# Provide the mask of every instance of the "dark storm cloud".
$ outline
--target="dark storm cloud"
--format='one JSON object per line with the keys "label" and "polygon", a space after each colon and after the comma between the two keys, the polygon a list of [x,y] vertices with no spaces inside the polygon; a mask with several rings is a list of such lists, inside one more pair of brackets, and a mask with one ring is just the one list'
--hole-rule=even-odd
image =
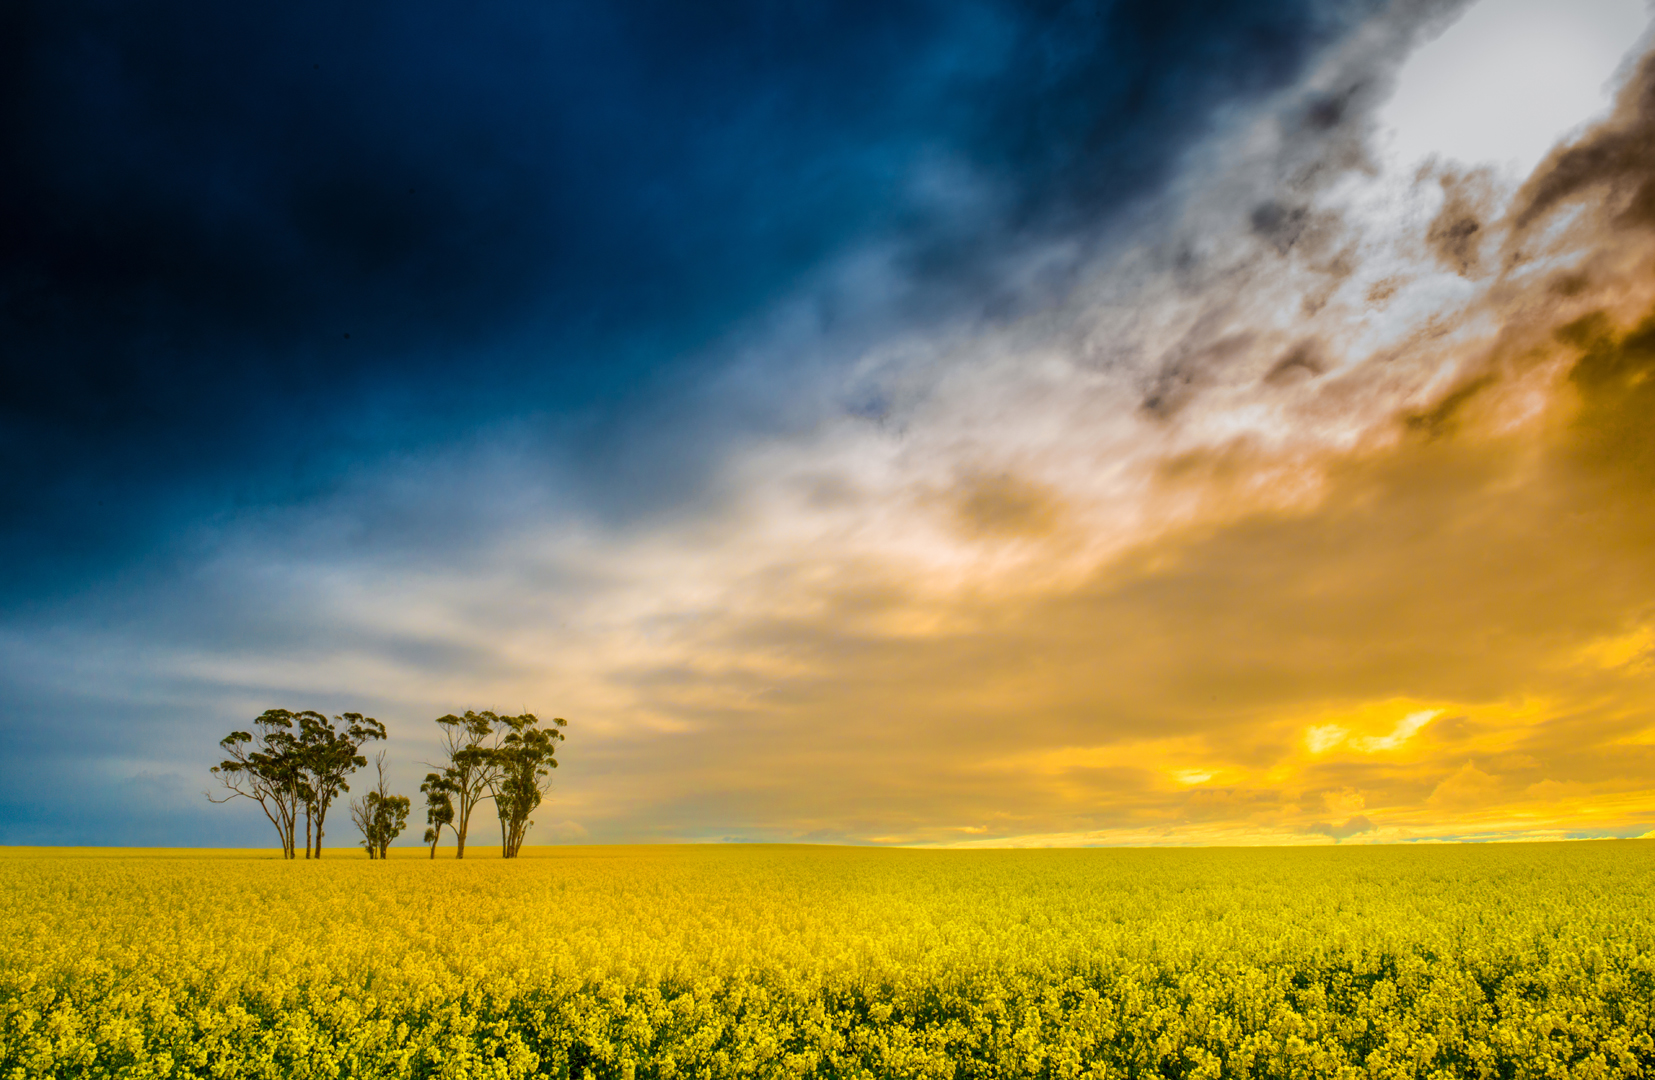
{"label": "dark storm cloud", "polygon": [[1604,207],[1612,213],[1616,225],[1648,228],[1655,224],[1655,55],[1644,59],[1610,122],[1593,131],[1589,137],[1557,149],[1526,183],[1512,217],[1520,230],[1544,218],[1560,205],[1590,193],[1607,193]]}
{"label": "dark storm cloud", "polygon": [[[698,357],[727,328],[797,286],[826,259],[870,238],[898,238],[923,318],[970,306],[1028,303],[995,276],[1003,252],[1061,230],[1091,229],[1166,178],[1181,149],[1208,128],[1215,110],[1287,83],[1365,4],[1081,3],[1034,5],[910,3],[851,5],[507,4],[475,9],[436,4],[137,5],[89,1],[9,4],[0,21],[0,445],[7,464],[0,500],[9,594],[67,588],[226,509],[308,498],[359,462],[509,416],[626,411],[651,380]],[[913,178],[929,164],[990,196],[958,205]]]}

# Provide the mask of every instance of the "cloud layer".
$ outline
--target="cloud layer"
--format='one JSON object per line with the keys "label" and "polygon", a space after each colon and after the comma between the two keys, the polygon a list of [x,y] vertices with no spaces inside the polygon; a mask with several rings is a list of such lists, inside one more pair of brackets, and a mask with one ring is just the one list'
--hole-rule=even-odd
{"label": "cloud layer", "polygon": [[[100,154],[112,229],[71,182],[83,144],[42,134],[24,195],[71,211],[16,223],[6,310],[24,344],[10,436],[38,465],[15,480],[13,611],[0,630],[14,806],[4,841],[226,842],[243,834],[191,801],[221,729],[271,706],[368,711],[388,721],[408,778],[450,709],[527,708],[571,718],[566,760],[536,840],[750,839],[943,844],[1305,842],[1639,834],[1654,826],[1652,682],[1655,283],[1655,65],[1631,68],[1611,115],[1573,134],[1526,178],[1472,161],[1385,159],[1378,117],[1406,57],[1461,9],[1404,3],[1386,7],[1004,9],[880,9],[817,26],[751,16],[665,34],[666,12],[626,25],[591,11],[506,49],[522,21],[449,28],[438,15],[342,28],[292,73],[280,34],[247,46],[258,91],[185,116],[178,148]],[[165,108],[167,82],[68,16],[35,15],[27,71],[73,83],[69,109]],[[338,65],[353,110],[325,110],[297,86]],[[323,140],[291,160],[231,135],[278,130]],[[227,25],[167,40],[166,52],[239,40]],[[548,50],[602,41],[611,60],[550,63]],[[498,50],[511,58],[484,78],[458,60]],[[100,57],[126,96],[91,95]],[[69,810],[45,797],[68,782],[90,793]],[[191,52],[176,68],[205,79],[209,57]]]}

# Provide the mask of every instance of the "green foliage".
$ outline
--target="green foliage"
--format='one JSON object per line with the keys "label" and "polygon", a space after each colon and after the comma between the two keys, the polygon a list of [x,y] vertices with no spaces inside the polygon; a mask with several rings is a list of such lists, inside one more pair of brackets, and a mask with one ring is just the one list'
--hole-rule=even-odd
{"label": "green foliage", "polygon": [[[319,712],[271,709],[256,719],[252,731],[235,731],[219,743],[228,756],[212,770],[226,790],[214,803],[244,797],[257,803],[276,829],[285,858],[296,858],[298,821],[304,819],[305,858],[320,857],[327,813],[336,797],[350,789],[346,778],[367,763],[360,749],[366,742],[387,737],[383,723],[359,713],[346,713],[331,719]],[[472,813],[481,802],[493,798],[500,822],[502,856],[516,858],[533,823],[529,816],[542,802],[566,720],[555,717],[546,728],[532,712],[514,716],[485,711],[439,717],[447,760],[426,776],[420,790],[426,795],[426,827],[423,838],[433,858],[445,827],[455,832],[456,856],[463,859]],[[405,826],[412,803],[383,789],[383,772],[379,791],[353,803],[350,810],[369,852],[382,854]]]}
{"label": "green foliage", "polygon": [[287,710],[270,709],[254,720],[253,731],[234,731],[219,743],[229,756],[210,771],[221,780],[227,794],[220,798],[208,797],[213,802],[226,802],[236,798],[246,798],[257,803],[275,828],[285,857],[294,858],[296,822],[307,797],[302,746],[293,729],[300,716]]}
{"label": "green foliage", "polygon": [[386,796],[377,791],[370,791],[364,796],[363,845],[372,858],[385,858],[390,844],[404,829],[411,810],[411,802],[406,796]]}
{"label": "green foliage", "polygon": [[430,858],[435,858],[436,848],[440,840],[443,827],[452,825],[456,813],[452,798],[455,789],[452,783],[440,773],[427,773],[421,788],[426,797],[427,826],[422,841],[429,846]]}
{"label": "green foliage", "polygon": [[[345,777],[367,763],[359,749],[366,741],[385,739],[387,731],[381,722],[358,713],[346,713],[330,721],[322,713],[306,712],[298,715],[300,730],[298,752],[300,765],[306,780],[305,786],[307,815],[307,858],[312,854],[308,823],[313,816],[315,823],[314,856],[320,858],[323,825],[329,806],[339,793],[350,791]],[[335,721],[342,727],[334,728]]]}
{"label": "green foliage", "polygon": [[508,858],[517,858],[531,822],[529,816],[542,801],[550,771],[559,765],[555,757],[556,743],[565,737],[558,729],[566,725],[566,720],[556,717],[550,722],[557,727],[541,728],[537,717],[527,713],[520,716],[497,717],[495,723],[505,732],[495,752],[498,770],[493,792],[497,811],[502,826],[502,856]]}
{"label": "green foliage", "polygon": [[[439,717],[447,759],[439,773],[429,774],[422,788],[428,794],[428,827],[425,837],[433,856],[444,824],[456,834],[456,858],[463,858],[472,812],[483,800],[494,799],[501,827],[503,858],[515,858],[532,823],[528,816],[539,805],[548,786],[550,770],[557,767],[555,752],[567,720],[554,718],[546,729],[534,714],[508,715],[485,711]],[[440,823],[433,815],[447,815]]]}
{"label": "green foliage", "polygon": [[382,750],[376,757],[377,786],[365,794],[363,798],[351,803],[352,817],[362,835],[362,844],[371,859],[383,859],[387,857],[389,845],[404,829],[412,806],[408,797],[394,795],[389,791],[385,768],[385,754]]}
{"label": "green foliage", "polygon": [[453,807],[453,814],[447,823],[455,834],[457,858],[463,858],[472,814],[479,803],[488,798],[498,775],[498,766],[490,740],[494,733],[496,714],[467,711],[463,716],[448,714],[435,720],[442,731],[447,761],[440,766],[440,775]]}
{"label": "green foliage", "polygon": [[278,833],[285,857],[297,858],[297,825],[302,814],[305,824],[305,858],[320,857],[324,823],[329,808],[339,793],[348,791],[347,776],[366,762],[359,749],[366,741],[385,738],[386,730],[381,722],[358,713],[346,713],[331,720],[319,712],[270,709],[254,720],[254,732],[234,731],[219,743],[229,756],[210,771],[219,778],[228,794],[210,801],[224,802],[243,797],[258,803]]}
{"label": "green foliage", "polygon": [[605,1077],[1242,1078],[1646,1077],[1655,1066],[1655,843],[1285,850],[936,852],[760,847],[570,848],[481,863],[339,860],[299,868],[273,860],[215,858],[0,855],[0,1077]]}

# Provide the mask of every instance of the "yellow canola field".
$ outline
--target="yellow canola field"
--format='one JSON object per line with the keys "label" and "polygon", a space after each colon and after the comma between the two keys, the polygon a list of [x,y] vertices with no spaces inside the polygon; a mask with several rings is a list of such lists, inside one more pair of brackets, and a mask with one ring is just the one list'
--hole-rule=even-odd
{"label": "yellow canola field", "polygon": [[0,851],[0,1077],[1061,1077],[1374,1076],[1597,1077],[1648,1074],[1655,1066],[1655,843],[1633,841],[1488,847],[933,852],[803,847],[543,848],[518,861],[398,858],[378,863],[336,852],[319,862],[285,862],[249,854]]}

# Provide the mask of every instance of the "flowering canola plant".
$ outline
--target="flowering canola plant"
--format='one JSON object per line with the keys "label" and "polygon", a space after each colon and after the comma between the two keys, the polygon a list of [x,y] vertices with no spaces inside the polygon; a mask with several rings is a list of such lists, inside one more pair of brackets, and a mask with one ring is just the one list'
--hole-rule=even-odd
{"label": "flowering canola plant", "polygon": [[1496,847],[991,851],[962,852],[742,846],[527,849],[519,861],[330,858],[290,863],[243,853],[3,852],[0,869],[0,1078],[67,1077],[1105,1077],[1608,1077],[1655,1072],[1655,843],[1629,841]]}

